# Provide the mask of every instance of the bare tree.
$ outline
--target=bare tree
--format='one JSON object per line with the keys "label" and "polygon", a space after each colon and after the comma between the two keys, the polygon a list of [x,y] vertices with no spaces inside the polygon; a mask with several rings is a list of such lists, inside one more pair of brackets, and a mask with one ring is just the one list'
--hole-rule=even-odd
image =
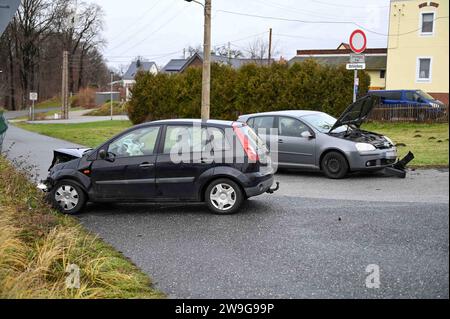
{"label": "bare tree", "polygon": [[[257,60],[267,60],[269,57],[269,42],[261,38],[257,38],[257,39],[250,43],[249,43],[247,52],[249,58]],[[272,44],[271,55],[273,57],[279,54],[276,43]]]}
{"label": "bare tree", "polygon": [[244,57],[244,56],[243,52],[237,49],[233,49],[226,46],[221,46],[219,47],[215,47],[214,49],[214,53],[217,55],[225,57],[234,58],[240,58]]}
{"label": "bare tree", "polygon": [[12,32],[13,40],[11,41],[15,51],[15,56],[12,57],[11,62],[18,64],[21,89],[21,107],[26,106],[28,93],[33,89],[36,89],[36,79],[37,61],[39,57],[39,44],[54,27],[54,23],[63,10],[66,1],[60,0],[55,1],[47,0],[23,0],[21,5],[13,21],[10,32]]}
{"label": "bare tree", "polygon": [[[82,84],[82,75],[84,68],[84,60],[88,51],[94,48],[104,44],[104,40],[99,36],[103,30],[104,20],[103,9],[97,4],[82,2],[78,4],[78,1],[70,0],[65,7],[65,12],[60,23],[62,31],[65,35],[65,50],[69,51],[70,56],[69,71],[69,91],[74,92],[76,83],[78,90]],[[75,73],[77,73],[77,78],[75,77]],[[74,70],[77,69],[78,73]]]}
{"label": "bare tree", "polygon": [[198,53],[201,53],[202,51],[203,50],[201,45],[197,45],[196,47],[189,46],[186,51],[188,55],[188,59],[189,58],[193,56]]}
{"label": "bare tree", "polygon": [[10,109],[17,109],[25,107],[28,103],[28,93],[32,90],[38,91],[40,97],[44,99],[59,95],[61,86],[62,51],[67,50],[71,53],[72,60],[70,64],[71,72],[71,87],[76,89],[90,84],[101,85],[107,82],[108,71],[100,50],[104,43],[101,35],[103,28],[103,11],[98,5],[81,3],[79,7],[74,6],[74,0],[22,0],[21,5],[14,19],[0,39],[0,66],[3,88],[1,92],[5,106]]}

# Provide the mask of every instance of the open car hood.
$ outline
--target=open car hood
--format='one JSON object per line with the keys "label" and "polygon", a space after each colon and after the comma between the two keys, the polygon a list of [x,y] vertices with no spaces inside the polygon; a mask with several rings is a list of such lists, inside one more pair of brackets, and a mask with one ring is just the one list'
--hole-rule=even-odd
{"label": "open car hood", "polygon": [[67,149],[58,149],[54,150],[54,157],[50,168],[49,169],[53,168],[54,166],[58,164],[67,162],[76,159],[80,158],[88,151],[92,149],[86,148],[69,148]]}
{"label": "open car hood", "polygon": [[355,103],[354,103],[349,106],[339,118],[330,130],[330,133],[337,128],[346,125],[353,125],[359,128],[362,124],[368,117],[372,111],[375,106],[379,104],[381,98],[371,95],[367,95],[357,100]]}

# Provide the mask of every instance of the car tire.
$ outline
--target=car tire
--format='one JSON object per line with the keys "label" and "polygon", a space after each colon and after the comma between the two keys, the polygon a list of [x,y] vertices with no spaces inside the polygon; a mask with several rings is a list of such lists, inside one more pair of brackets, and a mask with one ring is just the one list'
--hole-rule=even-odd
{"label": "car tire", "polygon": [[241,206],[244,200],[243,192],[241,188],[238,184],[231,180],[226,178],[224,179],[219,179],[215,180],[209,184],[205,191],[205,201],[210,209],[214,214],[223,215],[228,215],[233,214],[237,212]]}
{"label": "car tire", "polygon": [[341,179],[347,176],[349,170],[349,166],[345,157],[345,156],[338,152],[333,152],[333,151],[326,154],[322,159],[321,164],[322,170],[327,177],[331,179]]}
{"label": "car tire", "polygon": [[75,183],[69,180],[60,180],[55,186],[50,193],[50,197],[53,207],[63,214],[72,215],[80,213],[84,207],[87,201],[87,197],[85,193],[82,188]]}

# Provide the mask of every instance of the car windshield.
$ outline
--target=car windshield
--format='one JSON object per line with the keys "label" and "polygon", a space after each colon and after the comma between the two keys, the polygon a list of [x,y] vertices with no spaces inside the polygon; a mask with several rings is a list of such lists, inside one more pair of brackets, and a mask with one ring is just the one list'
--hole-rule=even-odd
{"label": "car windshield", "polygon": [[[323,113],[316,113],[318,114],[307,115],[301,118],[307,123],[312,126],[319,131],[323,133],[328,133],[332,127],[333,127],[337,120],[333,117],[327,114]],[[332,132],[337,133],[341,133],[346,131],[350,128],[346,125],[337,128]]]}
{"label": "car windshield", "polygon": [[431,101],[435,100],[434,97],[433,97],[427,93],[421,90],[419,90],[415,92],[417,92],[417,94],[418,94],[423,98],[427,100],[431,100]]}

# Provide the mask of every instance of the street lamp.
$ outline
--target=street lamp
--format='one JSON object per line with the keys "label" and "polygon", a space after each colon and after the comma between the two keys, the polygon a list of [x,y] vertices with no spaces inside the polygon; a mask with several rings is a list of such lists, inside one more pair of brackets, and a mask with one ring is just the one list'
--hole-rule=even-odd
{"label": "street lamp", "polygon": [[201,115],[202,121],[207,121],[210,117],[210,99],[211,77],[211,10],[212,6],[211,1],[213,0],[205,0],[204,4],[196,0],[184,0],[187,2],[194,2],[204,7],[204,37],[203,60],[202,85],[202,96]]}

